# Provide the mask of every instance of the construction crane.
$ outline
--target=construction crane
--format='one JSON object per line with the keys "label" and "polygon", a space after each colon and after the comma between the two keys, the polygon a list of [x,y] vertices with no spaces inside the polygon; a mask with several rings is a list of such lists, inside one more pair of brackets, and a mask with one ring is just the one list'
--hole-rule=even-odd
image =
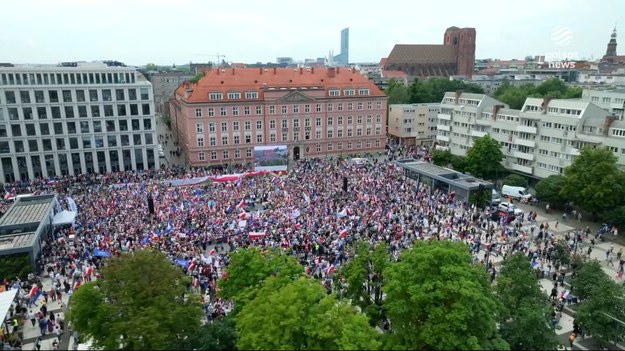
{"label": "construction crane", "polygon": [[214,54],[194,54],[194,56],[210,57],[214,57],[218,59],[217,60],[215,63],[215,66],[221,66],[223,61],[224,60],[226,56],[218,53]]}

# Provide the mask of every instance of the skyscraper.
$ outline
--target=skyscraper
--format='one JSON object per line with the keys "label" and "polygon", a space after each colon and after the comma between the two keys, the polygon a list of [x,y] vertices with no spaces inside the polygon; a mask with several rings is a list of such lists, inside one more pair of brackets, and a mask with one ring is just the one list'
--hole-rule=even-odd
{"label": "skyscraper", "polygon": [[349,63],[349,28],[346,28],[341,31],[341,35],[340,54],[336,55],[333,59],[334,63],[338,66],[347,66]]}

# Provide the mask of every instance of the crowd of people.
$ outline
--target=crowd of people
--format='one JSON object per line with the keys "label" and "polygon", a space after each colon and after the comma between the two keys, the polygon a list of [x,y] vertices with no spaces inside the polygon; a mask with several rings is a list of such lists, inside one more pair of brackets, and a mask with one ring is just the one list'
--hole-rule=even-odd
{"label": "crowd of people", "polygon": [[[61,207],[69,207],[70,200],[76,203],[78,215],[75,225],[58,228],[44,245],[38,269],[48,274],[60,288],[68,293],[83,282],[97,277],[104,257],[147,248],[154,248],[163,252],[188,275],[192,276],[193,286],[204,298],[207,320],[213,319],[233,308],[228,302],[216,299],[216,281],[221,278],[228,263],[227,251],[242,247],[275,248],[297,256],[309,275],[321,279],[331,291],[333,270],[352,256],[355,241],[363,240],[373,244],[385,241],[393,258],[416,240],[448,240],[465,242],[477,262],[484,262],[494,281],[496,273],[492,257],[522,251],[530,257],[539,271],[549,274],[560,269],[554,260],[556,235],[544,226],[536,227],[534,212],[519,216],[513,223],[492,220],[495,209],[483,209],[458,200],[452,195],[433,189],[408,177],[390,161],[375,161],[362,163],[334,160],[306,159],[295,164],[286,176],[265,175],[239,178],[236,182],[216,182],[191,186],[172,186],[164,180],[196,178],[216,174],[215,170],[171,168],[138,172],[121,172],[103,175],[92,174],[17,182],[5,185],[5,191],[15,194],[58,192]],[[487,254],[478,255],[482,247]],[[418,150],[406,150],[416,155]]]}

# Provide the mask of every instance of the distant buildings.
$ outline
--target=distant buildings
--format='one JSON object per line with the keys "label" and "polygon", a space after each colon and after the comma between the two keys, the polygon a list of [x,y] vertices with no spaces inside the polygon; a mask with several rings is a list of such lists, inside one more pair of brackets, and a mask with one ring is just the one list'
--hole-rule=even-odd
{"label": "distant buildings", "polygon": [[142,170],[159,167],[159,160],[156,154],[156,140],[154,105],[152,86],[135,68],[112,62],[98,63],[66,63],[58,65],[12,65],[8,67],[0,67],[0,182],[4,183],[43,177],[89,173],[104,173],[123,170]]}
{"label": "distant buildings", "polygon": [[411,76],[423,77],[440,76],[446,77],[454,75],[462,75],[471,78],[474,73],[476,41],[476,32],[474,28],[467,28],[449,27],[444,34],[444,40],[442,45],[420,44],[396,44],[386,60],[384,70],[399,70]]}
{"label": "distant buildings", "polygon": [[[524,175],[542,178],[557,174],[562,174],[564,168],[570,165],[583,146],[608,147],[618,158],[618,163],[625,166],[625,122],[621,117],[615,116],[589,100],[571,99],[566,100],[543,98],[527,98],[521,110],[508,109],[508,106],[486,95],[457,92],[447,92],[441,103],[436,136],[437,148],[449,150],[456,155],[464,156],[473,143],[474,139],[488,134],[500,142],[505,158],[503,164],[507,169]],[[585,94],[593,100],[594,91]],[[622,104],[625,97],[621,96],[618,101]]]}
{"label": "distant buildings", "polygon": [[340,49],[340,53],[332,58],[335,65],[341,67],[348,66],[349,62],[349,28],[346,28],[341,31]]}
{"label": "distant buildings", "polygon": [[179,85],[195,76],[195,73],[191,73],[179,71],[173,71],[169,72],[147,72],[146,77],[152,84],[155,108],[157,113],[168,112],[168,102],[176,89]]}
{"label": "distant buildings", "polygon": [[617,32],[615,27],[608,42],[606,52],[601,61],[606,63],[615,64],[620,64],[625,65],[625,55],[617,55]]}
{"label": "distant buildings", "polygon": [[389,105],[388,135],[396,142],[401,145],[411,146],[416,145],[426,145],[430,146],[436,135],[437,118],[440,107],[440,103],[423,103],[419,104],[397,104]]}
{"label": "distant buildings", "polygon": [[212,69],[196,84],[188,84],[179,87],[170,102],[170,113],[173,131],[177,136],[184,154],[189,164],[194,166],[247,164],[253,161],[253,146],[287,145],[290,159],[296,160],[305,157],[319,157],[384,151],[386,139],[386,111],[387,97],[369,80],[354,69],[338,67],[324,68],[270,68]]}

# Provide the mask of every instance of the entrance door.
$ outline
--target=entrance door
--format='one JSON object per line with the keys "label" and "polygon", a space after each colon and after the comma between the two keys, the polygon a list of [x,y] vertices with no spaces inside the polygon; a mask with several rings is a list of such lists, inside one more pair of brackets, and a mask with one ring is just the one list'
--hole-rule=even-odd
{"label": "entrance door", "polygon": [[299,146],[295,146],[293,149],[293,159],[294,161],[298,161],[300,158],[300,148]]}

